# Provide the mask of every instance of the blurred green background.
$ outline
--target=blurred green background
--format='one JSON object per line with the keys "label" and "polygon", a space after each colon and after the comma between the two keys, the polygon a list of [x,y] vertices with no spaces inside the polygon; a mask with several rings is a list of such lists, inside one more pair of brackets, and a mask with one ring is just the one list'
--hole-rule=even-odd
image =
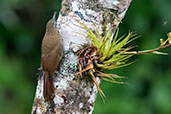
{"label": "blurred green background", "polygon": [[[0,114],[28,114],[30,113],[35,93],[37,81],[37,69],[40,63],[40,47],[42,38],[44,34],[46,22],[50,19],[55,10],[59,13],[61,1],[57,0],[1,0],[0,3]],[[171,114],[171,47],[161,50],[170,53],[170,55],[166,56],[148,54],[135,56],[132,60],[136,60],[135,64],[112,71],[116,74],[129,77],[126,81],[129,82],[129,85],[121,85],[109,83],[104,81],[100,84],[106,96],[106,104],[103,104],[99,94],[95,105],[94,114]],[[155,48],[156,46],[160,45],[159,40],[161,37],[166,39],[166,35],[171,29],[171,0],[134,0],[129,8],[128,12],[120,25],[120,35],[127,33],[129,30],[134,31],[143,36],[135,41],[138,46],[138,50]]]}

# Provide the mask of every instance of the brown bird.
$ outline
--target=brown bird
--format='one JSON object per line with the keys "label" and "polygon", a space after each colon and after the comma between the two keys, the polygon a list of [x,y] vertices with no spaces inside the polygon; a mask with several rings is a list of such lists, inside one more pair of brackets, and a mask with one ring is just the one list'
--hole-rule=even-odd
{"label": "brown bird", "polygon": [[56,27],[57,23],[56,18],[56,12],[55,12],[52,19],[49,20],[46,26],[46,31],[42,42],[41,49],[41,62],[43,71],[44,81],[43,90],[43,94],[45,101],[47,101],[51,100],[54,93],[54,87],[53,76],[55,71],[58,67],[63,55],[63,45],[61,37]]}

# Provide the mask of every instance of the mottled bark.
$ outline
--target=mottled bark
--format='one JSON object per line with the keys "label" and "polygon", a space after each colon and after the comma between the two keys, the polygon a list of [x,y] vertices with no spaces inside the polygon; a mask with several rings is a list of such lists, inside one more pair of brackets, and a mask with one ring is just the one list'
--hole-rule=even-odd
{"label": "mottled bark", "polygon": [[[130,4],[131,0],[63,0],[62,4],[62,8],[58,18],[58,23],[57,27],[62,37],[64,45],[64,56],[59,69],[54,75],[55,94],[54,99],[50,103],[44,102],[43,93],[43,77],[39,76],[38,83],[34,101],[32,109],[32,114],[87,114],[91,114],[93,111],[96,98],[98,92],[96,87],[88,77],[89,76],[83,76],[83,78],[79,83],[76,79],[78,78],[74,75],[78,70],[78,59],[75,53],[80,49],[86,44],[89,44],[89,41],[78,33],[83,33],[84,29],[80,27],[79,23],[81,22],[85,24],[94,31],[95,30],[94,26],[95,24],[102,35],[107,29],[112,27],[113,31],[114,32],[124,16]],[[97,82],[100,83],[100,78],[96,77]]]}

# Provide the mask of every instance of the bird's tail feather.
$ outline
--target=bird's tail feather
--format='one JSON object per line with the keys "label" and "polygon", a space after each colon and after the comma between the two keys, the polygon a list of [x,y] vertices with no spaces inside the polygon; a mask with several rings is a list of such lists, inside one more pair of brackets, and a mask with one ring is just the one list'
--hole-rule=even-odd
{"label": "bird's tail feather", "polygon": [[49,76],[51,75],[46,71],[45,70],[43,74],[44,78],[44,82],[43,89],[43,94],[45,101],[47,101],[51,100],[54,93],[54,89],[53,76]]}

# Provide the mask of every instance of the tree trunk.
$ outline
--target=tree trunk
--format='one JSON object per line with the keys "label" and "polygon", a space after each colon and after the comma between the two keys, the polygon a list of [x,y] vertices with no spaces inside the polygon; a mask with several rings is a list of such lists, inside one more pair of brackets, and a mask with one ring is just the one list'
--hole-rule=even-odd
{"label": "tree trunk", "polygon": [[[94,25],[96,26],[102,35],[108,28],[112,28],[114,32],[123,18],[130,4],[131,0],[63,0],[62,4],[62,8],[57,21],[58,24],[57,27],[62,37],[64,45],[64,56],[59,69],[55,72],[54,76],[55,96],[53,100],[49,103],[45,102],[43,96],[43,79],[42,75],[38,80],[38,83],[34,101],[32,108],[32,114],[91,114],[93,111],[96,98],[98,92],[96,86],[92,82],[92,81],[85,78],[81,79],[79,83],[76,79],[78,78],[74,75],[78,70],[78,59],[75,53],[80,49],[86,44],[91,44],[88,40],[81,35],[85,30],[80,27],[80,22],[85,24],[94,31],[95,29]],[[100,78],[96,77],[97,82],[100,84]]]}

